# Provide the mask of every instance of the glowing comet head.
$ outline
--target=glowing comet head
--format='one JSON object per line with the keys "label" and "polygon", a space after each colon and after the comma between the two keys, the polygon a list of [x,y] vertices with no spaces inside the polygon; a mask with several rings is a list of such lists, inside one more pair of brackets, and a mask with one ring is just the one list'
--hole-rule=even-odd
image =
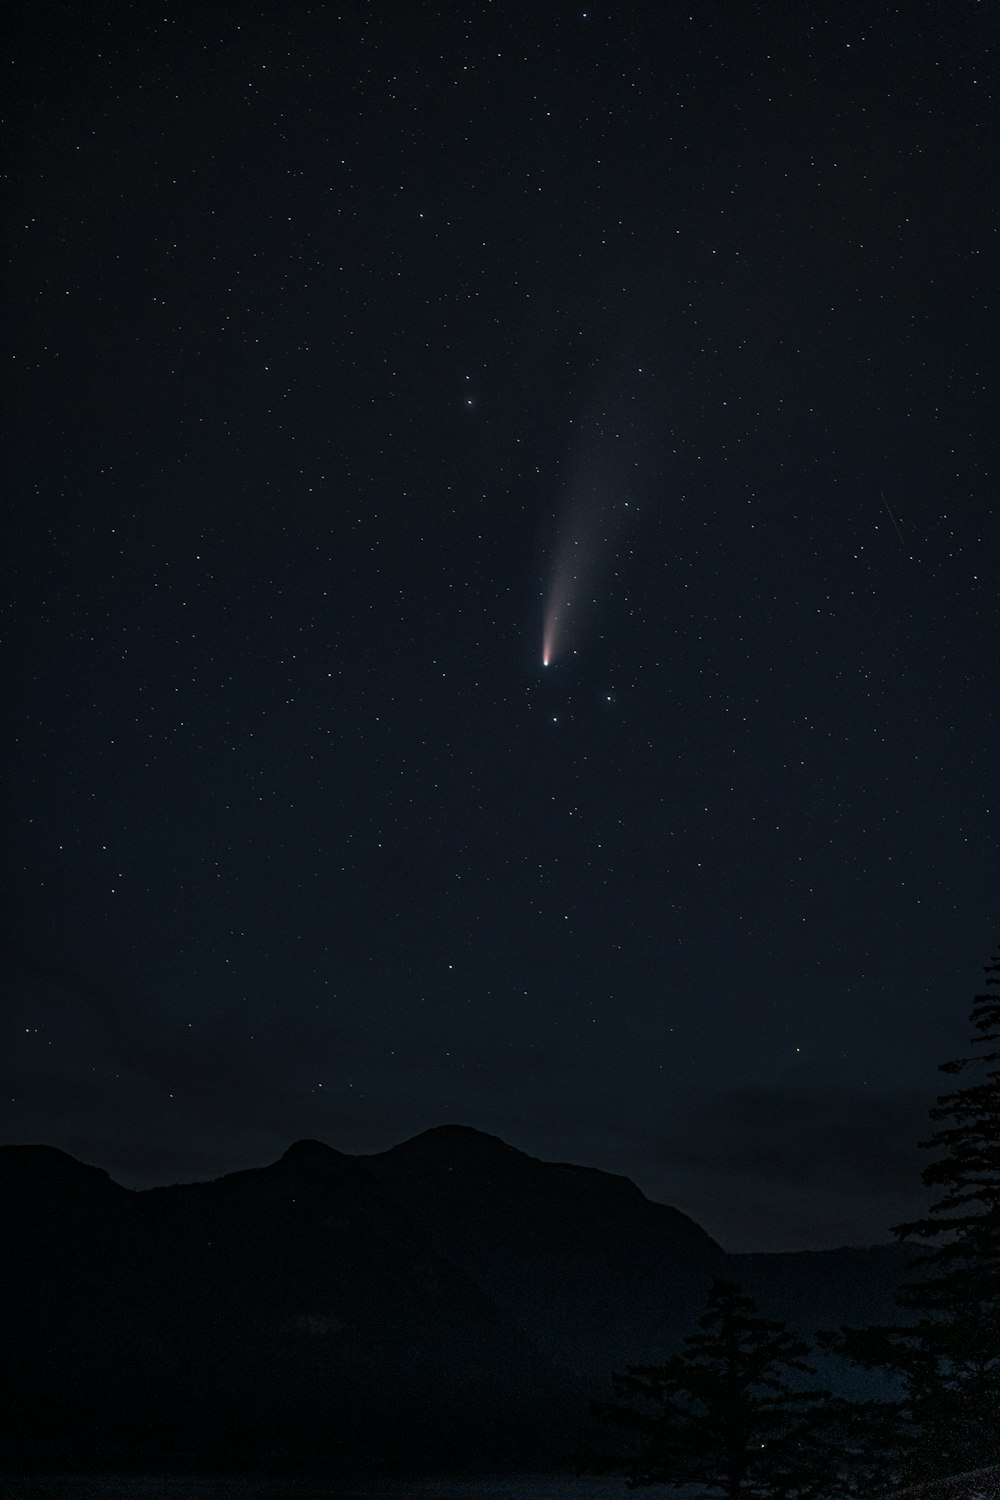
{"label": "glowing comet head", "polygon": [[542,652],[542,667],[548,667],[552,662],[555,651],[555,637],[554,622],[551,616],[546,619],[543,633]]}

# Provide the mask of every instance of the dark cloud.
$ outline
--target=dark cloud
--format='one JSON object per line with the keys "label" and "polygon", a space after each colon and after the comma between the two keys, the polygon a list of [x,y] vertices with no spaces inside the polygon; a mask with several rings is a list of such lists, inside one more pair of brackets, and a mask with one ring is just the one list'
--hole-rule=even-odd
{"label": "dark cloud", "polygon": [[886,1092],[799,1079],[770,1087],[743,1087],[720,1092],[679,1118],[642,1177],[646,1190],[693,1213],[729,1248],[788,1248],[887,1240],[892,1224],[911,1216],[925,1202],[920,1176],[925,1160],[916,1143],[927,1136],[931,1095],[913,1090]]}
{"label": "dark cloud", "polygon": [[663,1160],[724,1176],[753,1177],[762,1182],[804,1186],[821,1177],[832,1186],[844,1189],[874,1184],[888,1190],[913,1167],[915,1142],[927,1133],[928,1095],[914,1091],[884,1095],[846,1086],[818,1089],[791,1083],[784,1087],[746,1087],[729,1090],[700,1105],[681,1128],[680,1137],[664,1149]]}
{"label": "dark cloud", "polygon": [[177,1010],[148,994],[137,997],[40,959],[9,965],[4,975],[5,1017],[3,1080],[6,1099],[6,1140],[41,1139],[103,1167],[128,1185],[138,1186],[259,1165],[305,1134],[322,1135],[333,1143],[355,1124],[352,1067],[358,1063],[356,1036],[326,1013],[303,1009],[292,996],[260,984],[247,996],[220,995]]}

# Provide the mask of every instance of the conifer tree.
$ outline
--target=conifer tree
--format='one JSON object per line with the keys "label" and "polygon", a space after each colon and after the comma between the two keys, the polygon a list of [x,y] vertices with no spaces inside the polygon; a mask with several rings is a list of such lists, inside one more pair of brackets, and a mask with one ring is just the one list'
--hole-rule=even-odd
{"label": "conifer tree", "polygon": [[786,1376],[816,1373],[803,1361],[809,1348],[780,1324],[763,1318],[737,1284],[715,1280],[697,1331],[685,1339],[681,1351],[659,1366],[635,1366],[613,1377],[617,1401],[595,1405],[595,1414],[637,1435],[636,1450],[624,1464],[631,1486],[702,1484],[702,1500],[804,1500],[836,1493],[838,1458],[826,1431],[835,1404],[827,1391],[795,1389]]}
{"label": "conifer tree", "polygon": [[[971,1074],[965,1085],[939,1097],[930,1115],[939,1126],[920,1147],[938,1153],[921,1174],[926,1185],[940,1194],[925,1217],[893,1229],[903,1243],[917,1243],[923,1251],[910,1267],[914,1278],[904,1286],[898,1301],[913,1321],[903,1326],[848,1330],[829,1342],[857,1364],[887,1370],[899,1384],[897,1435],[902,1445],[896,1473],[902,1478],[928,1480],[1000,1462],[1000,992],[974,996],[972,1055],[940,1065],[947,1075]],[[987,988],[1000,985],[1000,958],[995,957],[985,969]]]}

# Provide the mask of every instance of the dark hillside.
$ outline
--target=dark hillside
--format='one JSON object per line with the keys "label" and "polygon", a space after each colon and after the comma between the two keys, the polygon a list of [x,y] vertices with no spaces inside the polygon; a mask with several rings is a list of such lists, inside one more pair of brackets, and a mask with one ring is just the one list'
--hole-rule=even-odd
{"label": "dark hillside", "polygon": [[656,1358],[690,1327],[713,1274],[720,1274],[727,1261],[724,1252],[697,1224],[675,1209],[651,1202],[627,1179],[583,1167],[538,1161],[492,1137],[458,1125],[433,1129],[381,1155],[365,1159],[367,1167],[389,1196],[413,1216],[441,1252],[489,1291],[533,1345],[558,1364],[590,1380],[623,1361]]}
{"label": "dark hillside", "polygon": [[115,1185],[105,1173],[43,1146],[0,1147],[0,1186],[9,1225],[0,1243],[6,1391],[0,1412],[0,1468],[124,1468],[394,1470],[476,1463],[521,1468],[565,1460],[586,1445],[589,1399],[606,1394],[610,1373],[628,1363],[659,1360],[691,1329],[712,1275],[741,1278],[769,1311],[810,1335],[815,1327],[887,1319],[901,1260],[892,1247],[797,1255],[729,1256],[684,1214],[650,1201],[627,1179],[571,1165],[541,1162],[473,1129],[451,1126],[432,1130],[376,1157],[352,1158],[314,1141],[296,1143],[274,1164],[206,1182],[132,1192]]}

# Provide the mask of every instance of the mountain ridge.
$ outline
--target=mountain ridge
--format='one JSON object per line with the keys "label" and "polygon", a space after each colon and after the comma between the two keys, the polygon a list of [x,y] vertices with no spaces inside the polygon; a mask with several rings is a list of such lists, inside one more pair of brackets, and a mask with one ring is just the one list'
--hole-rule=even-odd
{"label": "mountain ridge", "polygon": [[713,1275],[742,1280],[772,1313],[804,1333],[843,1321],[870,1303],[868,1321],[884,1319],[902,1270],[886,1246],[853,1253],[730,1256],[686,1214],[648,1199],[630,1179],[571,1164],[543,1162],[471,1127],[446,1124],[371,1156],[352,1156],[316,1140],[296,1140],[275,1161],[203,1181],[132,1190],[54,1147],[0,1146],[0,1193],[11,1227],[0,1246],[9,1392],[0,1407],[0,1466],[121,1466],[154,1458],[166,1466],[399,1470],[476,1461],[513,1467],[568,1460],[587,1443],[589,1399],[606,1395],[612,1370],[663,1358],[693,1326]]}

